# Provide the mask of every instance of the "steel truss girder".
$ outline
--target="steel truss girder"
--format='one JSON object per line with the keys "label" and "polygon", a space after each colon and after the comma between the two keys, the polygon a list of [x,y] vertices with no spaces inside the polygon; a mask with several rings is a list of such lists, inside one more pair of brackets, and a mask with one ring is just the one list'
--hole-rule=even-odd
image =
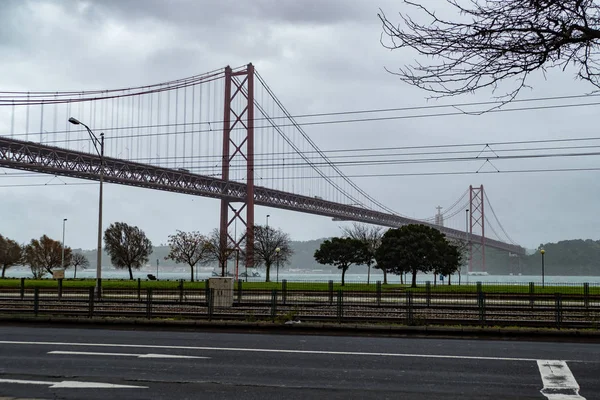
{"label": "steel truss girder", "polygon": [[[234,182],[187,172],[106,157],[104,157],[104,182],[227,200],[233,202],[244,202],[246,198],[246,183]],[[23,170],[82,179],[99,181],[100,157],[92,154],[8,138],[0,137],[0,167]],[[321,199],[276,190],[254,185],[255,204],[275,208],[307,213],[344,220],[360,222],[389,227],[398,227],[409,224],[424,224],[434,227],[449,237],[467,241],[467,232],[425,223],[421,221],[353,206],[340,204]],[[522,247],[486,238],[485,245],[525,256],[525,251]],[[481,241],[481,236],[471,235],[470,240]]]}

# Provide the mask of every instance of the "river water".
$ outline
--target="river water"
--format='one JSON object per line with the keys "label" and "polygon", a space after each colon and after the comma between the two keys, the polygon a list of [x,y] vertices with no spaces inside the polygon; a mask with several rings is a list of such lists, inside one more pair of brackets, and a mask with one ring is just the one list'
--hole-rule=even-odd
{"label": "river water", "polygon": [[[524,283],[533,282],[537,284],[542,282],[541,274],[537,276],[515,275],[471,275],[461,274],[461,284],[473,284],[477,282],[488,283]],[[341,282],[341,272],[335,273],[328,273],[319,271],[303,272],[292,272],[282,269],[279,273],[279,280],[283,280],[299,282],[326,282],[330,280],[337,282]],[[190,280],[190,269],[182,269],[163,271],[149,268],[133,271],[134,279],[140,278],[146,280],[148,274],[153,274],[160,280]],[[544,278],[545,283],[566,284],[580,284],[585,283],[600,284],[600,276],[546,276]],[[129,279],[128,271],[105,268],[102,272],[103,279]],[[31,272],[28,268],[15,267],[6,271],[6,278],[32,278]],[[347,271],[345,278],[346,282],[367,283],[367,273],[354,273]],[[78,269],[76,278],[96,278],[96,269]],[[195,280],[201,280],[206,279],[212,276],[212,271],[204,269],[195,272]],[[383,281],[383,276],[379,270],[372,270],[370,282]],[[261,277],[239,278],[253,282],[260,282],[265,280],[265,270],[259,270]],[[430,274],[419,274],[416,279],[420,282],[433,281],[434,277]],[[399,283],[400,278],[395,275],[388,275],[388,283]],[[65,278],[73,278],[74,273],[73,269],[67,269],[65,273]],[[271,281],[277,281],[276,269],[271,270]],[[451,283],[458,284],[458,275],[454,275]],[[447,283],[447,278],[442,282]],[[441,283],[439,277],[437,283]]]}

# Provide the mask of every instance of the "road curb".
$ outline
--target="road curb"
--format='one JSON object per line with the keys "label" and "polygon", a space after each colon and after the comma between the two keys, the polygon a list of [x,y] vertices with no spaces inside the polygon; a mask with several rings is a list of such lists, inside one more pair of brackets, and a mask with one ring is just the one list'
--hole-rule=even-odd
{"label": "road curb", "polygon": [[509,340],[562,341],[575,341],[600,342],[600,330],[565,329],[533,328],[519,328],[456,326],[415,326],[372,324],[309,322],[304,322],[289,324],[283,324],[266,321],[249,322],[245,321],[220,321],[125,318],[80,318],[45,316],[32,317],[24,316],[0,316],[0,325],[23,324],[41,326],[78,326],[92,328],[127,329],[144,329],[202,331],[241,331],[259,333],[330,335],[398,337],[464,338],[498,339]]}

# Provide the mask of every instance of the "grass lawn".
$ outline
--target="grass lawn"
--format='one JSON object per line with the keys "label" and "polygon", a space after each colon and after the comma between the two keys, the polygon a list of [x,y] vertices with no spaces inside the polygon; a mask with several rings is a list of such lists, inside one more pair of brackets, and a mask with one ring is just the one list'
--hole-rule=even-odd
{"label": "grass lawn", "polygon": [[[484,293],[525,294],[529,293],[530,289],[528,284],[482,284],[482,289]],[[569,294],[583,294],[583,285],[561,286],[542,285],[536,284],[534,288],[534,293],[552,294],[556,293]],[[477,285],[455,285],[439,284],[434,286],[432,282],[430,289],[432,293],[477,293]],[[294,291],[300,290],[305,291],[328,291],[330,285],[326,282],[286,282],[287,290]],[[373,283],[369,285],[365,283],[347,283],[342,287],[340,282],[334,282],[333,290],[372,292],[377,291],[377,285]],[[103,287],[109,289],[138,289],[138,280],[116,280],[106,279],[101,282]],[[141,289],[177,289],[180,281],[158,281],[140,280]],[[242,282],[243,290],[271,290],[276,289],[281,290],[283,282]],[[58,281],[51,279],[25,279],[25,288],[58,288]],[[407,285],[395,284],[382,285],[382,292],[403,292],[407,291],[424,292],[428,289],[422,284],[415,288],[411,288]],[[63,288],[89,288],[95,286],[95,279],[63,279]],[[21,284],[21,279],[8,278],[0,280],[0,288],[19,288]],[[205,289],[205,281],[194,282],[184,281],[184,289]],[[589,294],[600,295],[600,286],[589,286]]]}

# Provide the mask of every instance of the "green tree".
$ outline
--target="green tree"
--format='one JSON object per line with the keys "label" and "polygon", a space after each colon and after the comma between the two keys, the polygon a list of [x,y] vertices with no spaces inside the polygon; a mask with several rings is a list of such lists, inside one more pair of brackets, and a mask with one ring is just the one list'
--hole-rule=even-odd
{"label": "green tree", "polygon": [[52,239],[45,235],[38,240],[33,238],[24,250],[24,261],[29,266],[35,279],[41,278],[46,273],[53,275],[53,269],[66,268],[71,264],[72,251],[69,247],[65,247],[64,252],[64,258],[65,264],[61,266],[62,260],[62,252],[63,248],[61,242]]}
{"label": "green tree", "polygon": [[74,267],[74,278],[76,278],[77,268],[80,267],[86,268],[90,265],[89,261],[87,257],[81,253],[74,253],[71,258],[71,260],[70,265]]}
{"label": "green tree", "polygon": [[5,278],[5,271],[15,265],[19,264],[22,260],[23,250],[21,246],[15,241],[0,235],[0,265],[2,268],[1,278]]}
{"label": "green tree", "polygon": [[104,240],[106,251],[110,256],[112,265],[118,268],[123,269],[128,268],[130,280],[133,280],[133,276],[132,269],[139,269],[149,261],[149,257],[153,250],[151,241],[146,236],[144,232],[136,226],[131,226],[122,222],[111,223],[104,233]]}
{"label": "green tree", "polygon": [[176,234],[172,235],[169,235],[169,244],[170,250],[169,255],[164,259],[170,259],[178,263],[184,263],[190,266],[191,274],[191,282],[194,282],[194,268],[198,263],[207,258],[209,251],[209,247],[208,240],[205,236],[198,232],[185,232],[177,230]]}
{"label": "green tree", "polygon": [[448,280],[448,285],[451,285],[451,275],[459,271],[463,261],[463,255],[459,246],[452,242],[446,239],[446,242],[440,250],[441,254],[441,258],[440,263],[436,265],[435,269],[435,273],[447,276]]}
{"label": "green tree", "polygon": [[[355,223],[353,223],[352,227],[343,227],[342,232],[344,236],[359,240],[363,242],[367,245],[368,252],[370,257],[366,263],[368,270],[367,284],[370,284],[370,277],[371,267],[375,262],[375,253],[381,242],[384,232],[384,228],[377,226]],[[382,269],[384,280],[383,284],[387,284],[387,271]]]}
{"label": "green tree", "polygon": [[270,282],[270,271],[272,266],[278,264],[280,268],[287,264],[293,255],[293,251],[290,244],[291,242],[289,235],[281,230],[267,226],[255,225],[254,229],[253,266],[258,267],[265,265],[266,275],[265,282]]}
{"label": "green tree", "polygon": [[395,73],[403,81],[432,93],[436,97],[459,95],[486,88],[495,90],[502,81],[513,81],[512,85],[503,97],[512,100],[522,88],[527,87],[527,79],[532,72],[556,68],[563,69],[570,66],[576,69],[576,77],[589,82],[596,87],[600,87],[600,69],[598,48],[600,44],[600,3],[596,0],[474,0],[468,1],[446,0],[446,6],[455,12],[455,18],[445,18],[434,9],[440,2],[407,1],[403,3],[415,13],[400,13],[400,23],[388,20],[382,10],[379,15],[383,28],[382,44],[389,49],[406,49],[410,52],[416,51],[419,56],[426,58],[429,62],[418,60],[412,65],[404,66]]}
{"label": "green tree", "polygon": [[330,240],[326,240],[321,244],[320,248],[315,251],[314,256],[315,260],[321,264],[333,265],[342,270],[342,281],[341,285],[345,286],[345,273],[352,264],[359,265],[365,264],[371,260],[371,255],[367,244],[361,240],[350,238],[339,238],[335,237]]}
{"label": "green tree", "polygon": [[418,272],[427,273],[433,271],[439,266],[444,264],[443,256],[448,246],[445,236],[438,230],[428,226],[417,224],[410,224],[397,229],[390,229],[384,234],[381,244],[377,250],[376,255],[376,260],[379,267],[384,268],[389,272],[399,275],[408,272],[412,272],[412,287],[416,287],[416,277]]}

